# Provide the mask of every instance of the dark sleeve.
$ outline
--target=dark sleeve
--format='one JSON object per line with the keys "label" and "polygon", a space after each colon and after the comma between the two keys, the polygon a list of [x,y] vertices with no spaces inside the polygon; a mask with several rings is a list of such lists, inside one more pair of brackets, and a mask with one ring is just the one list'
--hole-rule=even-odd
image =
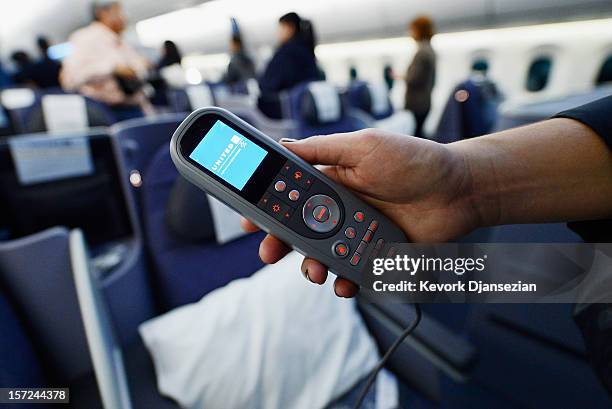
{"label": "dark sleeve", "polygon": [[602,138],[611,150],[612,148],[612,95],[575,108],[561,112],[555,115],[554,118],[567,118],[576,120],[588,126]]}

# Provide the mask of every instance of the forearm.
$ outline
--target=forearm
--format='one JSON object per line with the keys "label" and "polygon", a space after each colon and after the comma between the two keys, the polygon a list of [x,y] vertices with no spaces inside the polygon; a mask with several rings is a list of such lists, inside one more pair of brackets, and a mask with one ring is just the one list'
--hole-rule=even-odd
{"label": "forearm", "polygon": [[464,157],[471,179],[467,200],[477,209],[480,225],[484,226],[501,224],[581,220],[607,218],[612,216],[612,153],[597,134],[578,121],[559,118],[524,127],[459,142],[449,145],[451,149]]}

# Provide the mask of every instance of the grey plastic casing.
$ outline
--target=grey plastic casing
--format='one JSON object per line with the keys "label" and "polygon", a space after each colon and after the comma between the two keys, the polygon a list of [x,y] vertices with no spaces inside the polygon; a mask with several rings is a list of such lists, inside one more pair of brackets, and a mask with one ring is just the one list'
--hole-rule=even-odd
{"label": "grey plastic casing", "polygon": [[[407,242],[406,236],[395,224],[377,210],[360,199],[349,190],[333,181],[317,169],[263,133],[225,109],[214,107],[206,107],[192,112],[181,124],[173,134],[170,145],[171,157],[179,173],[192,183],[213,196],[254,223],[264,231],[278,238],[306,257],[315,259],[326,265],[331,272],[359,284],[363,283],[363,274],[369,258],[377,240],[382,237],[386,243],[400,243]],[[340,207],[344,214],[342,225],[333,236],[325,238],[308,238],[296,232],[261,209],[198,168],[185,158],[191,153],[180,153],[181,140],[196,120],[208,114],[219,115],[249,133],[244,136],[263,143],[266,148],[276,152],[292,161],[314,177],[328,185],[339,197],[342,203]],[[355,211],[362,211],[369,220],[378,220],[378,227],[360,263],[355,267],[348,262],[360,241],[360,236],[350,241],[344,235],[344,230],[349,226],[355,226],[353,215]],[[349,256],[344,258],[336,257],[332,251],[334,243],[340,240],[350,245]],[[311,196],[319,193],[309,191],[307,195]]]}

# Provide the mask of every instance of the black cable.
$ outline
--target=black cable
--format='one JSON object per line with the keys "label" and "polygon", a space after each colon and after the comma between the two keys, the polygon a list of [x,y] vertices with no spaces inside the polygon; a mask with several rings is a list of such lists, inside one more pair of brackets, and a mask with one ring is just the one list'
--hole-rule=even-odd
{"label": "black cable", "polygon": [[421,319],[421,309],[419,304],[414,304],[415,312],[416,316],[413,322],[409,325],[389,348],[380,360],[375,368],[371,371],[366,384],[363,388],[353,408],[354,409],[359,409],[365,399],[368,392],[375,380],[380,370],[384,367],[391,356],[402,343],[413,331],[419,323]]}

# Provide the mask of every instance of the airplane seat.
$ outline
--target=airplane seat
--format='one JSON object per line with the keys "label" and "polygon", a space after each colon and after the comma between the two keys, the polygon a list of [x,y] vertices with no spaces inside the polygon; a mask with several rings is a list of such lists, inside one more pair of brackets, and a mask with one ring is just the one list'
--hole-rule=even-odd
{"label": "airplane seat", "polygon": [[387,118],[393,115],[394,110],[389,97],[389,92],[387,87],[384,83],[376,84],[368,83],[364,81],[357,80],[350,83],[346,91],[347,102],[353,107],[361,110],[372,116],[375,120],[379,120]]}
{"label": "airplane seat", "polygon": [[4,137],[14,135],[16,131],[10,114],[5,108],[5,107],[0,104],[0,137]]}
{"label": "airplane seat", "polygon": [[167,98],[170,104],[172,111],[176,113],[185,112],[191,112],[199,108],[216,105],[216,97],[210,84],[206,83],[195,85],[188,85],[183,88],[169,88],[167,92]]}
{"label": "airplane seat", "polygon": [[53,132],[78,131],[94,127],[105,127],[109,126],[115,122],[114,117],[109,108],[101,103],[80,95],[63,93],[64,94],[50,93],[44,93],[31,108],[26,118],[27,125],[25,131],[29,133],[44,132]]}
{"label": "airplane seat", "polygon": [[290,90],[288,96],[288,106],[285,107],[288,117],[296,122],[296,133],[299,138],[305,138],[313,135],[355,131],[366,128],[369,124],[361,117],[344,105],[338,92],[334,86],[324,81],[315,81],[300,84]]}
{"label": "airplane seat", "polygon": [[0,91],[0,103],[6,110],[10,116],[15,133],[22,133],[26,132],[27,126],[27,116],[29,113],[31,108],[36,102],[38,97],[34,89],[23,87],[21,88],[5,88]]}
{"label": "airplane seat", "polygon": [[33,346],[41,360],[43,370],[48,382],[65,385],[87,374],[92,368],[76,297],[76,293],[72,277],[69,256],[68,229],[60,227],[55,227],[24,237],[0,243],[0,285],[6,290],[16,309],[20,313]]}
{"label": "airplane seat", "polygon": [[497,109],[500,102],[500,95],[495,84],[485,78],[470,78],[455,87],[449,97],[441,116],[433,139],[441,143],[449,143],[486,134],[493,130],[498,119]]}
{"label": "airplane seat", "polygon": [[499,131],[525,125],[547,119],[559,112],[569,109],[612,95],[612,85],[606,84],[594,88],[587,92],[583,92],[558,98],[552,98],[537,102],[524,104],[506,104],[501,106],[500,113],[500,117],[495,130]]}
{"label": "airplane seat", "polygon": [[344,93],[345,98],[350,106],[364,113],[373,119],[372,125],[379,129],[408,135],[414,133],[415,123],[413,115],[408,111],[395,111],[392,104],[389,94],[389,87],[384,83],[370,83],[360,80],[356,80],[351,82]]}
{"label": "airplane seat", "polygon": [[120,122],[112,126],[110,131],[115,137],[119,145],[123,158],[123,164],[129,177],[130,186],[136,201],[140,201],[139,189],[142,182],[142,174],[147,164],[155,154],[159,147],[168,145],[171,138],[174,132],[187,115],[186,113],[173,113],[150,117],[138,118]]}
{"label": "airplane seat", "polygon": [[0,286],[0,333],[2,333],[2,337],[0,337],[0,384],[3,387],[22,387],[26,385],[30,387],[43,387],[47,384],[39,358],[36,354],[23,322],[17,313],[3,286]]}
{"label": "airplane seat", "polygon": [[147,246],[154,266],[156,287],[161,296],[164,307],[171,308],[198,300],[207,293],[237,278],[245,277],[260,269],[263,265],[258,255],[259,242],[263,239],[261,234],[251,234],[221,245],[216,242],[211,213],[206,207],[208,201],[204,193],[180,178],[171,160],[168,147],[161,147],[149,164],[143,177],[142,196],[142,209]]}

